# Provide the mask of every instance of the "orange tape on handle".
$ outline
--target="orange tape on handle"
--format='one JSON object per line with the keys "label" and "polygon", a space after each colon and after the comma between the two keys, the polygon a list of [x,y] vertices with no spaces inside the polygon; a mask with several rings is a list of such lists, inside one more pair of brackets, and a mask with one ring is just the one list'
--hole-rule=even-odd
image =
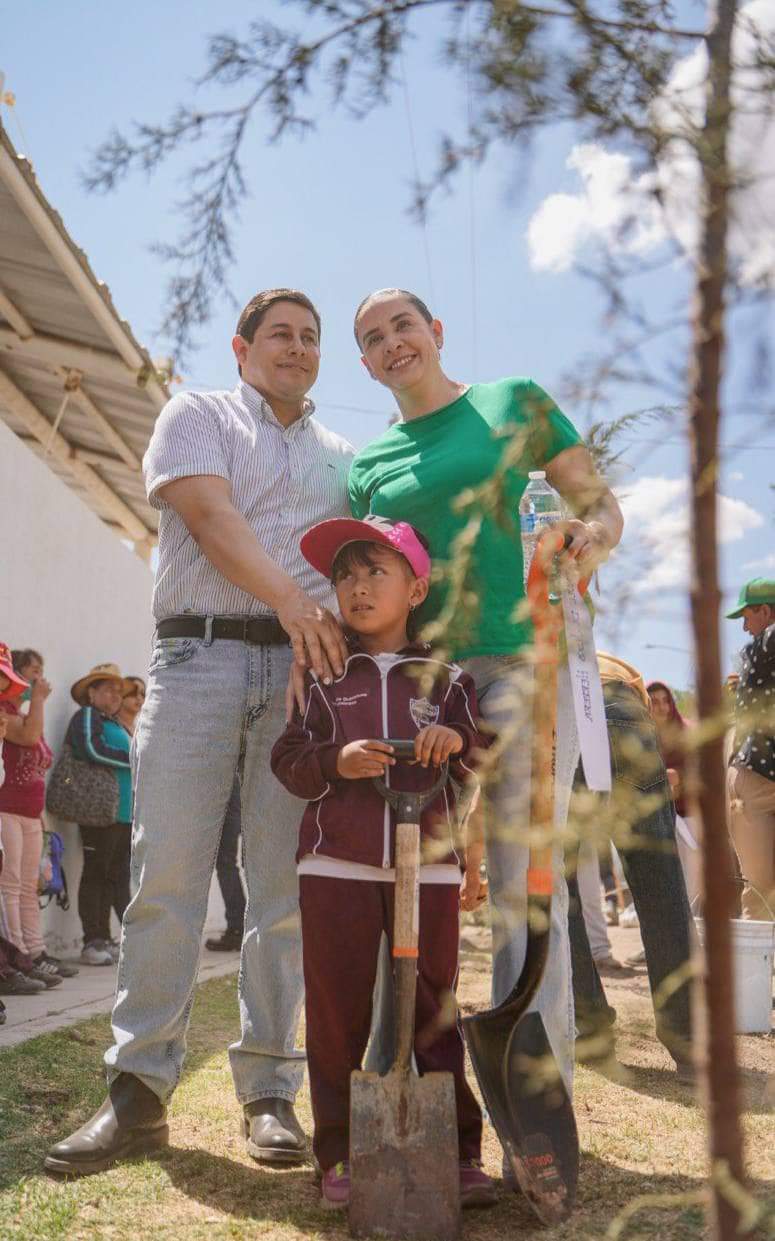
{"label": "orange tape on handle", "polygon": [[527,890],[528,896],[551,896],[553,892],[553,873],[551,867],[530,867],[527,872]]}
{"label": "orange tape on handle", "polygon": [[392,953],[393,957],[398,958],[418,958],[419,952],[417,947],[404,947],[394,946]]}

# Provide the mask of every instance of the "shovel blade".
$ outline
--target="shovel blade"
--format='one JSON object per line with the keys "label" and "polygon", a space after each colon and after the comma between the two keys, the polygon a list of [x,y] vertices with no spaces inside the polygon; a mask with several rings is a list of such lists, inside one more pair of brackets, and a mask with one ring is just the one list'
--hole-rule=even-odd
{"label": "shovel blade", "polygon": [[578,1137],[571,1101],[561,1077],[540,1014],[533,1012],[525,1013],[514,1022],[513,1015],[495,1010],[463,1020],[466,1040],[488,1114],[511,1165],[518,1184],[539,1219],[548,1224],[559,1223],[572,1212],[576,1194],[579,1156]]}
{"label": "shovel blade", "polygon": [[421,1076],[393,1070],[383,1077],[362,1071],[351,1074],[350,1170],[351,1182],[349,1209],[350,1232],[357,1237],[379,1237],[425,1241],[454,1241],[460,1230],[459,1164],[457,1122],[453,1077],[450,1073],[432,1073]]}

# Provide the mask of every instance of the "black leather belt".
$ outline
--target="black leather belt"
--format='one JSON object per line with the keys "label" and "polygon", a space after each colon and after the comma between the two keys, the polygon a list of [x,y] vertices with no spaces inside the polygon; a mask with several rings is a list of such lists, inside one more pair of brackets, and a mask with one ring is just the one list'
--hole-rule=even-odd
{"label": "black leather belt", "polygon": [[[212,617],[211,639],[224,639],[242,641],[252,644],[287,645],[289,641],[287,634],[276,618],[272,617],[241,618],[237,617]],[[158,638],[183,637],[192,637],[205,638],[207,634],[207,618],[200,616],[178,616],[161,621],[156,629]]]}

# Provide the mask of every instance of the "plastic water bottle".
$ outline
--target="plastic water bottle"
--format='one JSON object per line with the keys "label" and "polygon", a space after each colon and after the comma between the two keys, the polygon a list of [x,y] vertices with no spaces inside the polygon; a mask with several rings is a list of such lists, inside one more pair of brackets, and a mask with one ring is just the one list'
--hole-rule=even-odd
{"label": "plastic water bottle", "polygon": [[519,507],[522,551],[523,555],[523,581],[526,586],[530,566],[538,539],[545,530],[563,519],[564,515],[562,500],[556,491],[547,483],[545,472],[541,471],[529,472],[529,481],[521,499]]}

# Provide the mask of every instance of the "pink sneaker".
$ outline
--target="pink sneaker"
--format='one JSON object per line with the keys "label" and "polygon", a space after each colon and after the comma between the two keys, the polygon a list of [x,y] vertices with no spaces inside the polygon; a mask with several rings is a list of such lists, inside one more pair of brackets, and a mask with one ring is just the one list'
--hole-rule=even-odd
{"label": "pink sneaker", "polygon": [[487,1207],[495,1205],[497,1198],[493,1182],[483,1170],[479,1161],[473,1160],[461,1160],[459,1164],[460,1192],[461,1208],[468,1208]]}
{"label": "pink sneaker", "polygon": [[350,1190],[350,1171],[348,1162],[340,1162],[323,1173],[321,1187],[321,1204],[325,1209],[336,1210],[346,1208],[349,1202]]}

